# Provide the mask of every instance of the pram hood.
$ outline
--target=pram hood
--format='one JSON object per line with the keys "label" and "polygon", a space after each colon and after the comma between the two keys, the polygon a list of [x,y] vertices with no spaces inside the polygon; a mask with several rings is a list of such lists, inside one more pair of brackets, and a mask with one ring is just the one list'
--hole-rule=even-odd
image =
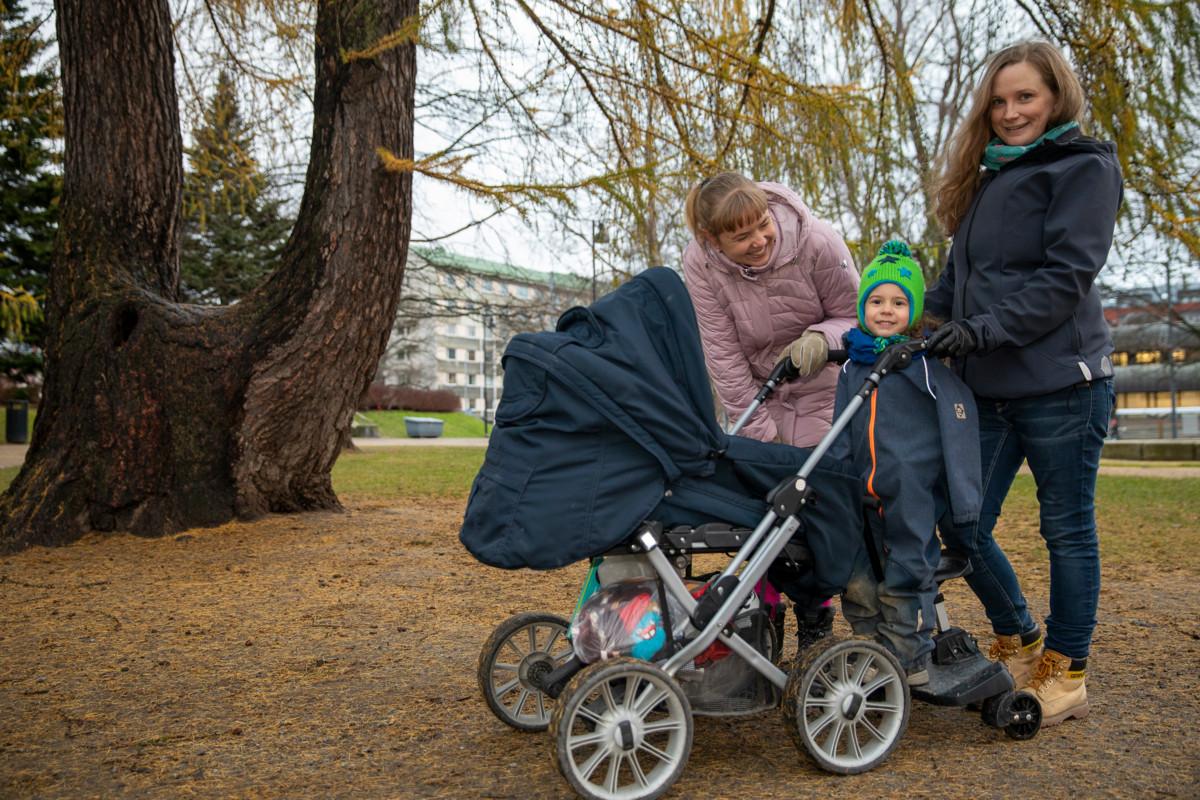
{"label": "pram hood", "polygon": [[[475,479],[459,539],[482,562],[505,568],[552,568],[604,553],[625,540],[642,520],[657,519],[669,525],[717,521],[754,526],[766,512],[765,493],[779,480],[798,469],[808,451],[726,435],[717,424],[694,312],[686,288],[675,271],[652,267],[589,307],[572,307],[560,317],[555,331],[514,336],[503,357],[505,385],[484,463]],[[861,482],[837,462],[824,464],[813,477],[828,525],[851,548],[861,542]]]}

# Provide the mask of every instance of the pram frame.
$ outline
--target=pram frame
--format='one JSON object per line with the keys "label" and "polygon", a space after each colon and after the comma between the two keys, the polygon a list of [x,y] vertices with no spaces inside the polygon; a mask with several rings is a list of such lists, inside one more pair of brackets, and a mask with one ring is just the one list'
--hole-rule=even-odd
{"label": "pram frame", "polygon": [[[807,480],[822,458],[887,374],[911,365],[914,354],[925,349],[924,340],[912,340],[892,345],[882,352],[864,382],[794,476],[783,481],[768,496],[772,506],[712,584],[715,593],[730,585],[734,587],[695,636],[659,666],[672,678],[718,639],[750,664],[781,691],[787,685],[788,676],[750,644],[726,628],[749,598],[755,586],[781,554],[802,523],[799,514],[812,498]],[[684,608],[695,624],[699,604],[662,550],[656,536],[643,526],[634,536],[665,588]],[[765,397],[779,383],[774,372],[754,402],[738,420],[734,432],[741,427]]]}

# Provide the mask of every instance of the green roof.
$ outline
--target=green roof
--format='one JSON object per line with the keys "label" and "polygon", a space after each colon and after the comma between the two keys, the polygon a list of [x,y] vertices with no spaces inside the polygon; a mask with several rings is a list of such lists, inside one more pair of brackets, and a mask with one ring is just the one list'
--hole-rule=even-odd
{"label": "green roof", "polygon": [[534,270],[506,263],[471,257],[452,252],[440,247],[428,247],[412,246],[410,249],[430,264],[440,267],[538,285],[581,291],[590,289],[592,279],[571,273]]}

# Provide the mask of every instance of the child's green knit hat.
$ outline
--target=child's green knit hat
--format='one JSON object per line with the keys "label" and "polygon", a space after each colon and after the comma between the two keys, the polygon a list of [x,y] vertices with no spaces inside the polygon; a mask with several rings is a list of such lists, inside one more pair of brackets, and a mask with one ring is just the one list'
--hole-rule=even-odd
{"label": "child's green knit hat", "polygon": [[878,254],[865,268],[860,282],[857,307],[859,324],[866,330],[865,315],[865,303],[873,289],[882,283],[894,283],[903,290],[909,301],[910,308],[909,327],[922,317],[925,286],[922,270],[915,261],[907,244],[898,240],[893,240],[884,244],[880,249]]}

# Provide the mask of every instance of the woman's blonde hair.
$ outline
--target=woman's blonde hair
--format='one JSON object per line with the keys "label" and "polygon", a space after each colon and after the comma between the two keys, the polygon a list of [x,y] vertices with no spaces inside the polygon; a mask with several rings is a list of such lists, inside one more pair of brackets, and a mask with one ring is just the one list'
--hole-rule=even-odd
{"label": "woman's blonde hair", "polygon": [[703,232],[716,236],[759,220],[768,210],[767,194],[752,181],[738,172],[720,172],[698,183],[689,191],[685,203],[685,217],[687,225],[698,240]]}
{"label": "woman's blonde hair", "polygon": [[1017,43],[997,52],[989,59],[983,75],[972,96],[971,108],[952,137],[939,166],[939,173],[934,186],[934,215],[949,234],[953,234],[967,211],[981,180],[980,162],[987,144],[995,136],[990,119],[991,102],[996,75],[1005,67],[1020,63],[1028,63],[1037,70],[1047,87],[1053,92],[1056,102],[1048,123],[1048,130],[1070,121],[1080,122],[1084,107],[1084,94],[1076,74],[1058,48],[1043,41],[1026,41]]}

